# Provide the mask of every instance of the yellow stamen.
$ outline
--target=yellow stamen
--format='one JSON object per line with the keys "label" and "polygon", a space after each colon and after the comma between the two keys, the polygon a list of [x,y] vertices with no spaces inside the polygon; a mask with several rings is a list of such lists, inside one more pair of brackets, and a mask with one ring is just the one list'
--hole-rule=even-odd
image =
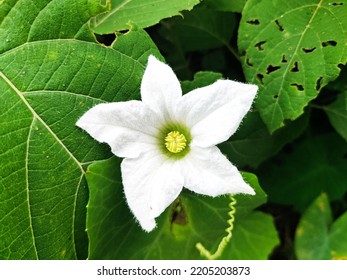
{"label": "yellow stamen", "polygon": [[173,153],[178,153],[182,151],[186,148],[186,143],[187,141],[184,135],[181,133],[177,131],[170,131],[165,138],[165,145],[167,149],[168,150]]}

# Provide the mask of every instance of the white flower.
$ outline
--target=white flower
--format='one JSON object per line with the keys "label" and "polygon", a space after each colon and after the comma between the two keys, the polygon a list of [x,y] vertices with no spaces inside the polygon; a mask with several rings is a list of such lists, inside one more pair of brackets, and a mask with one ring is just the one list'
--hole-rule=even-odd
{"label": "white flower", "polygon": [[228,160],[215,145],[227,140],[237,129],[242,119],[250,108],[257,91],[257,86],[245,84],[228,80],[220,80],[208,86],[196,89],[182,96],[180,83],[170,67],[150,55],[141,86],[141,93],[142,101],[132,101],[102,104],[97,105],[88,111],[78,120],[77,125],[88,132],[95,139],[109,144],[114,154],[124,158],[121,164],[122,181],[127,202],[131,210],[144,230],[151,231],[155,226],[155,220],[178,196],[184,187],[194,192],[214,197],[224,194],[234,194],[239,193],[254,194],[254,190],[249,185],[245,183],[240,173]]}

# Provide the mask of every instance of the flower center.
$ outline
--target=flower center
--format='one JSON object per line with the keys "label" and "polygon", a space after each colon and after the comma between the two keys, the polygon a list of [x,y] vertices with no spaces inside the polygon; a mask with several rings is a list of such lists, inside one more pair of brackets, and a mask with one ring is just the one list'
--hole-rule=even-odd
{"label": "flower center", "polygon": [[181,133],[177,131],[170,131],[165,138],[165,146],[169,152],[170,151],[172,153],[179,153],[185,149],[187,144],[187,140],[185,136]]}

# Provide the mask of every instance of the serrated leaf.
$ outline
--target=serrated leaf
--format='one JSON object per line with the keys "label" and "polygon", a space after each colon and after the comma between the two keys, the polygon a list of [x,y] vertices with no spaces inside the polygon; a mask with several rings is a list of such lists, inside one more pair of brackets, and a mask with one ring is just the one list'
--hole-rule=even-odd
{"label": "serrated leaf", "polygon": [[201,1],[199,0],[172,0],[168,1],[156,0],[111,0],[111,10],[104,14],[97,16],[92,22],[93,31],[99,34],[106,34],[118,31],[131,29],[131,25],[135,25],[138,27],[143,28],[151,26],[157,23],[162,19],[171,17],[179,14],[180,11],[186,10],[190,10]]}
{"label": "serrated leaf", "polygon": [[327,106],[323,107],[324,110],[328,116],[330,122],[337,132],[347,141],[347,110],[346,108],[347,104],[346,99],[347,101],[347,93],[343,93],[338,96],[338,97],[333,103]]}
{"label": "serrated leaf", "polygon": [[[89,259],[197,259],[202,258],[195,247],[196,243],[201,242],[208,248],[214,248],[225,234],[226,222],[230,209],[227,205],[231,202],[227,196],[213,198],[197,195],[187,191],[181,193],[180,198],[169,207],[157,220],[158,227],[149,234],[143,231],[134,219],[126,203],[121,182],[120,165],[121,160],[116,157],[111,159],[95,163],[89,166],[87,174],[87,179],[90,190],[90,200],[88,204],[87,225],[87,230],[90,242]],[[245,258],[266,258],[278,241],[270,218],[251,210],[266,201],[266,196],[259,186],[256,176],[245,172],[244,177],[255,189],[257,195],[253,196],[237,195],[236,218],[234,233],[239,239],[248,240],[250,246],[259,248],[258,252],[252,251],[242,252],[245,245],[237,243],[232,243],[232,247],[233,253],[229,256]],[[256,217],[260,218],[259,222],[269,231],[263,233],[261,225],[258,229],[249,227]],[[257,243],[259,239],[259,234],[267,242],[261,246]]]}
{"label": "serrated leaf", "polygon": [[271,202],[289,205],[293,205],[296,210],[303,211],[321,192],[326,192],[332,200],[340,198],[347,190],[347,160],[346,156],[347,152],[347,146],[345,141],[335,133],[328,133],[303,138],[301,141],[293,144],[284,151],[270,161],[261,165],[258,171],[259,179],[269,197]]}
{"label": "serrated leaf", "polygon": [[347,4],[345,0],[337,2],[325,0],[286,1],[286,2],[266,0],[262,1],[248,0],[244,8],[240,25],[238,41],[239,49],[242,56],[243,68],[248,82],[259,84],[259,91],[256,106],[271,133],[285,124],[286,120],[293,120],[299,117],[303,112],[304,107],[317,96],[321,88],[329,82],[337,78],[340,71],[339,65],[347,63],[347,53],[346,49],[347,39]]}
{"label": "serrated leaf", "polygon": [[[139,88],[145,65],[145,59],[151,53],[159,56],[154,45],[144,31],[131,32],[126,35],[130,39],[115,43],[112,48],[98,45],[88,27],[88,22],[90,18],[103,10],[97,1],[80,0],[76,1],[59,1],[41,0],[33,2],[29,0],[23,0],[0,5],[1,25],[0,60],[0,208],[1,217],[0,224],[0,259],[65,259],[86,258],[85,209],[88,194],[84,177],[86,165],[93,160],[106,158],[110,156],[109,148],[97,143],[75,126],[77,119],[86,111],[97,103],[133,99],[139,98]],[[55,25],[47,33],[47,26]],[[19,15],[26,15],[25,19]]]}
{"label": "serrated leaf", "polygon": [[303,215],[296,230],[295,239],[295,248],[296,254],[299,259],[345,259],[347,258],[347,242],[346,238],[347,224],[347,212],[342,215],[333,223],[331,211],[327,195],[323,193],[310,205]]}

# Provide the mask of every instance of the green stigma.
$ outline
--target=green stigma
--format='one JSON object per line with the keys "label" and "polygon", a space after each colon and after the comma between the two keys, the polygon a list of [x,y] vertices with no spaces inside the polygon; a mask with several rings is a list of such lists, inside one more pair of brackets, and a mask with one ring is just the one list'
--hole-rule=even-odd
{"label": "green stigma", "polygon": [[177,131],[170,131],[165,138],[165,145],[166,149],[172,153],[179,153],[183,151],[186,148],[187,144],[187,140],[185,136],[181,133]]}

